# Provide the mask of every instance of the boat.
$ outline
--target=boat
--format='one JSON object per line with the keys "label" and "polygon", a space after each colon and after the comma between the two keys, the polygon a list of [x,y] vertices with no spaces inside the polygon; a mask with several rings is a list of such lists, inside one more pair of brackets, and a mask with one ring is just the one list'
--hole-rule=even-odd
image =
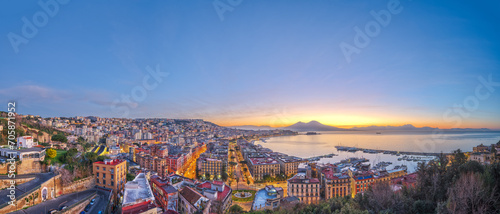
{"label": "boat", "polygon": [[317,135],[320,133],[314,132],[307,132],[306,135]]}
{"label": "boat", "polygon": [[376,132],[376,134],[381,134],[381,132]]}

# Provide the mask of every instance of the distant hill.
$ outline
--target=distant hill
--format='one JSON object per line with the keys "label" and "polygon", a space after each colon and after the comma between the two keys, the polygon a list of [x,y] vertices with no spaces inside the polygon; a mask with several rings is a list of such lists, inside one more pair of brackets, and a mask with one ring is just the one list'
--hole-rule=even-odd
{"label": "distant hill", "polygon": [[400,131],[431,131],[436,129],[438,128],[426,127],[422,127],[418,128],[410,124],[405,124],[407,125],[397,126],[378,126],[358,127],[354,127],[350,129],[363,130],[383,131],[385,130]]}
{"label": "distant hill", "polygon": [[454,131],[491,131],[490,129],[484,128],[475,129],[471,128],[463,128],[443,129],[436,128],[425,126],[427,127],[416,127],[411,124],[405,124],[407,125],[397,126],[378,126],[358,127],[354,127],[350,129],[353,129],[358,130],[379,131],[431,131],[435,130]]}
{"label": "distant hill", "polygon": [[265,130],[282,129],[301,132],[314,131],[431,131],[435,130],[456,131],[491,131],[490,129],[484,128],[475,129],[471,128],[464,128],[442,129],[425,126],[426,127],[416,127],[411,124],[408,124],[400,126],[376,126],[358,127],[354,127],[349,129],[345,129],[326,125],[314,120],[307,123],[302,122],[298,122],[292,125],[284,127],[257,126],[250,125],[238,126],[233,126],[230,128],[234,128],[248,130]]}
{"label": "distant hill", "polygon": [[283,127],[283,129],[289,130],[302,132],[311,131],[337,131],[348,130],[332,126],[324,125],[317,121],[311,121],[307,123],[299,122],[294,124],[286,127]]}
{"label": "distant hill", "polygon": [[248,125],[245,125],[241,126],[232,126],[228,128],[233,128],[245,130],[267,130],[282,129],[280,128],[276,128],[268,126],[260,126]]}

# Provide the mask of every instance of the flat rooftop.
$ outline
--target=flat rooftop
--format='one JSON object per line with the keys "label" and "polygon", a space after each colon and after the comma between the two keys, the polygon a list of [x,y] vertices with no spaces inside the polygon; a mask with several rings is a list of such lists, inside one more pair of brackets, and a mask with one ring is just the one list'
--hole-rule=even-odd
{"label": "flat rooftop", "polygon": [[129,206],[147,201],[153,201],[153,203],[155,199],[151,189],[148,181],[144,173],[139,173],[133,181],[130,181],[125,184],[124,193],[124,197],[122,205],[123,207],[128,206]]}
{"label": "flat rooftop", "polygon": [[274,164],[278,164],[278,162],[273,158],[267,157],[263,157],[261,158],[249,158],[250,162],[251,160],[252,165],[259,165]]}

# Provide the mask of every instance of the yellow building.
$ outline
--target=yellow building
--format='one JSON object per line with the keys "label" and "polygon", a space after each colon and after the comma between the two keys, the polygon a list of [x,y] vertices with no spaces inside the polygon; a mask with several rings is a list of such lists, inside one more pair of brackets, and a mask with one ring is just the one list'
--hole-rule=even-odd
{"label": "yellow building", "polygon": [[107,159],[103,161],[93,162],[93,173],[96,179],[96,186],[104,187],[106,188],[113,189],[115,193],[120,193],[123,189],[126,182],[126,173],[127,175],[126,161],[119,159],[111,160],[113,159]]}

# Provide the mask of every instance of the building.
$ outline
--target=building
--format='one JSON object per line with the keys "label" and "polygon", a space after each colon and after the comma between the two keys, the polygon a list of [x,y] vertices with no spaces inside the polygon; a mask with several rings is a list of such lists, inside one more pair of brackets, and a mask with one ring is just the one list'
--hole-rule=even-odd
{"label": "building", "polygon": [[131,146],[129,148],[129,159],[134,162],[136,162],[135,153],[135,148]]}
{"label": "building", "polygon": [[148,181],[144,173],[139,173],[133,181],[130,181],[125,184],[123,200],[122,207],[122,214],[157,214],[157,208],[155,205],[155,198],[152,191]]}
{"label": "building", "polygon": [[300,163],[305,163],[308,161],[297,157],[289,156],[283,156],[285,157],[281,157],[277,158],[277,159],[280,164],[280,171],[287,176],[289,176],[294,175],[298,173],[298,167]]}
{"label": "building", "polygon": [[175,173],[182,168],[182,167],[184,163],[184,159],[182,155],[178,154],[179,155],[169,155],[166,159],[168,167],[168,172],[171,173]]}
{"label": "building", "polygon": [[13,158],[21,160],[19,161],[30,159],[34,161],[44,161],[45,157],[45,148],[35,147],[32,148],[16,150],[13,150],[5,148],[0,148],[0,156],[5,157],[8,159],[12,157]]}
{"label": "building", "polygon": [[487,152],[475,152],[471,154],[470,153],[469,160],[472,161],[476,161],[482,164],[490,164],[492,159],[494,159],[494,154]]}
{"label": "building", "polygon": [[125,186],[126,180],[127,168],[125,160],[117,159],[111,160],[113,159],[107,159],[103,161],[93,162],[93,173],[96,179],[96,186],[113,189],[115,194],[120,194]]}
{"label": "building", "polygon": [[255,180],[263,180],[266,175],[269,176],[274,177],[280,173],[280,163],[273,158],[267,157],[262,157],[260,158],[248,158],[249,162],[248,163],[250,172]]}
{"label": "building", "polygon": [[375,181],[375,179],[373,173],[369,172],[354,172],[350,170],[348,170],[349,175],[351,180],[351,196],[354,197],[357,193],[362,193],[368,189],[370,185],[372,185]]}
{"label": "building", "polygon": [[482,144],[479,145],[475,147],[473,147],[473,152],[476,153],[484,152],[488,152],[490,151],[490,147]]}
{"label": "building", "polygon": [[267,209],[272,210],[280,207],[281,205],[281,201],[286,198],[289,199],[293,199],[287,201],[294,203],[294,202],[293,198],[295,198],[295,200],[299,201],[299,199],[295,197],[288,197],[284,197],[284,190],[280,187],[274,187],[273,185],[269,185],[257,192],[261,192],[261,194],[256,194],[252,207],[252,210],[262,210]]}
{"label": "building", "polygon": [[200,193],[192,188],[188,186],[185,186],[179,193],[179,213],[186,214],[190,214],[199,213],[208,214],[210,210],[211,202],[208,198],[204,196]]}
{"label": "building", "polygon": [[319,179],[306,176],[306,173],[300,172],[288,180],[287,181],[287,188],[288,188],[287,192],[288,196],[294,196],[298,198],[302,203],[311,204],[317,204],[320,200],[320,183]]}
{"label": "building", "polygon": [[22,136],[17,138],[17,149],[24,148],[31,148],[38,145],[38,143],[33,141],[33,137],[31,136]]}
{"label": "building", "polygon": [[[395,178],[391,180],[392,186],[393,184],[393,189],[397,190],[402,188],[402,186],[404,186],[412,188],[416,186],[417,180],[417,173],[411,173],[398,178]],[[394,184],[395,185],[397,186],[394,187]]]}
{"label": "building", "polygon": [[327,168],[321,171],[321,183],[322,191],[324,192],[324,196],[326,200],[336,197],[342,197],[346,196],[350,194],[351,186],[351,180],[348,174],[342,173],[337,173],[331,168]]}
{"label": "building", "polygon": [[222,181],[216,181],[210,182],[206,181],[204,183],[197,185],[197,190],[203,195],[212,201],[210,213],[226,213],[229,209],[232,204],[232,189]]}
{"label": "building", "polygon": [[198,174],[203,177],[208,173],[208,176],[209,174],[211,178],[207,178],[205,179],[210,179],[215,178],[220,179],[223,171],[223,169],[225,166],[224,162],[221,160],[216,159],[212,158],[198,158],[196,166],[197,166]]}
{"label": "building", "polygon": [[177,212],[178,193],[177,189],[173,186],[169,184],[169,180],[167,179],[163,179],[158,176],[151,176],[150,181],[151,188],[152,190],[156,200],[159,206],[161,206],[165,211],[170,210]]}

